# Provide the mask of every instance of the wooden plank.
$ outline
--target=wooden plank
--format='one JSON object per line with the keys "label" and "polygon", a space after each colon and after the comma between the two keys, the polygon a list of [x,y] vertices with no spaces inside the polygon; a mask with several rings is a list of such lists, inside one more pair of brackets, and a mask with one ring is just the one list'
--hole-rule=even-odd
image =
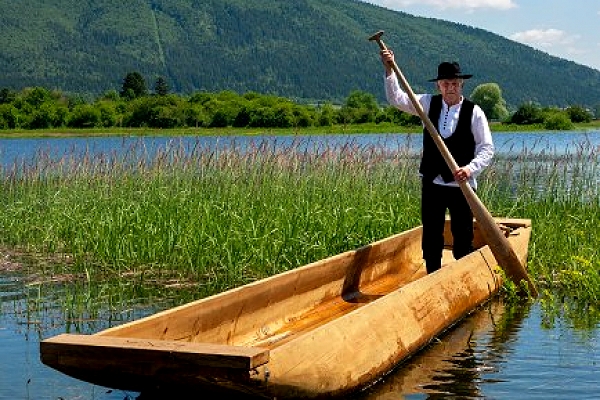
{"label": "wooden plank", "polygon": [[[391,293],[302,334],[272,349],[268,366],[270,389],[274,397],[285,397],[289,387],[302,386],[304,398],[334,396],[338,397],[350,389],[367,385],[391,370],[401,361],[418,351],[435,337],[462,318],[497,292],[501,285],[501,278],[490,265],[489,261],[495,262],[489,247],[485,247],[436,272],[399,288]],[[259,383],[267,378],[260,367],[256,379]]]}
{"label": "wooden plank", "polygon": [[88,365],[98,359],[102,359],[115,361],[124,360],[133,363],[137,361],[151,363],[176,363],[181,362],[199,367],[209,367],[241,369],[250,370],[269,362],[269,349],[260,348],[203,343],[172,341],[92,335],[62,334],[40,342],[42,361],[51,366],[58,365],[76,367],[79,362]]}

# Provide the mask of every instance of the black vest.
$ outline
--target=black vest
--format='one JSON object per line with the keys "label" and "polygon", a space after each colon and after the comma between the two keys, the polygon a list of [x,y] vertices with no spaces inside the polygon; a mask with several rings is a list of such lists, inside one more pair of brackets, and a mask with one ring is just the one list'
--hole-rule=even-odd
{"label": "black vest", "polygon": [[[474,136],[471,130],[471,121],[474,107],[474,103],[464,98],[461,108],[457,125],[453,134],[449,138],[442,139],[459,167],[469,164],[473,159],[475,155],[475,141]],[[423,153],[419,170],[422,175],[424,180],[431,181],[437,176],[441,174],[444,181],[449,182],[454,180],[453,174],[442,156],[429,132],[425,128],[423,134]],[[434,95],[431,100],[428,116],[437,128],[442,108],[442,95]]]}

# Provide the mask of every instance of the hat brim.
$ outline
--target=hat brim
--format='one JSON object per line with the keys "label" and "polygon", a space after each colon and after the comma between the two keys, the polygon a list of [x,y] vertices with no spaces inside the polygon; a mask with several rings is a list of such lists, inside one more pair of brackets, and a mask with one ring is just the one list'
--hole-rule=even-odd
{"label": "hat brim", "polygon": [[430,82],[435,82],[440,80],[449,79],[469,79],[474,75],[470,74],[465,74],[463,75],[457,75],[449,77],[438,77],[433,79],[427,80]]}

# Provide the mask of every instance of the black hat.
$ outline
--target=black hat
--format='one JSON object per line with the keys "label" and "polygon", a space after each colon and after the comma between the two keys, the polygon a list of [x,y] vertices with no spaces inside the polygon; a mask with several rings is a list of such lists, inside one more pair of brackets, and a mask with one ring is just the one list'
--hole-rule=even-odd
{"label": "black hat", "polygon": [[428,81],[433,82],[444,79],[468,79],[473,76],[470,74],[461,74],[460,65],[456,62],[442,62],[438,67],[438,74],[437,78],[431,79]]}

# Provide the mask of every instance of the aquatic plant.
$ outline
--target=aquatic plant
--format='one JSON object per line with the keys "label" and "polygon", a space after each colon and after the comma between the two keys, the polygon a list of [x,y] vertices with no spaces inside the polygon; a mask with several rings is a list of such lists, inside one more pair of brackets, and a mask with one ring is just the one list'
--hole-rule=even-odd
{"label": "aquatic plant", "polygon": [[[69,274],[82,284],[64,297],[71,310],[93,309],[93,298],[114,309],[128,308],[129,301],[118,294],[142,298],[170,297],[177,287],[182,301],[220,291],[348,250],[419,224],[419,202],[418,157],[402,145],[361,145],[351,140],[343,145],[308,146],[300,140],[281,148],[261,139],[246,147],[234,145],[219,149],[204,147],[198,142],[189,146],[175,140],[151,157],[141,142],[120,152],[97,155],[65,155],[55,159],[42,152],[29,164],[24,163],[3,169],[0,196],[4,209],[0,216],[0,244],[38,254],[64,255],[69,261],[55,263],[46,274]],[[493,215],[533,219],[533,234],[530,246],[529,268],[545,298],[573,299],[600,320],[600,316],[590,305],[599,304],[600,199],[598,192],[599,150],[585,144],[566,155],[546,151],[496,157],[493,165],[480,178],[479,196]]]}

